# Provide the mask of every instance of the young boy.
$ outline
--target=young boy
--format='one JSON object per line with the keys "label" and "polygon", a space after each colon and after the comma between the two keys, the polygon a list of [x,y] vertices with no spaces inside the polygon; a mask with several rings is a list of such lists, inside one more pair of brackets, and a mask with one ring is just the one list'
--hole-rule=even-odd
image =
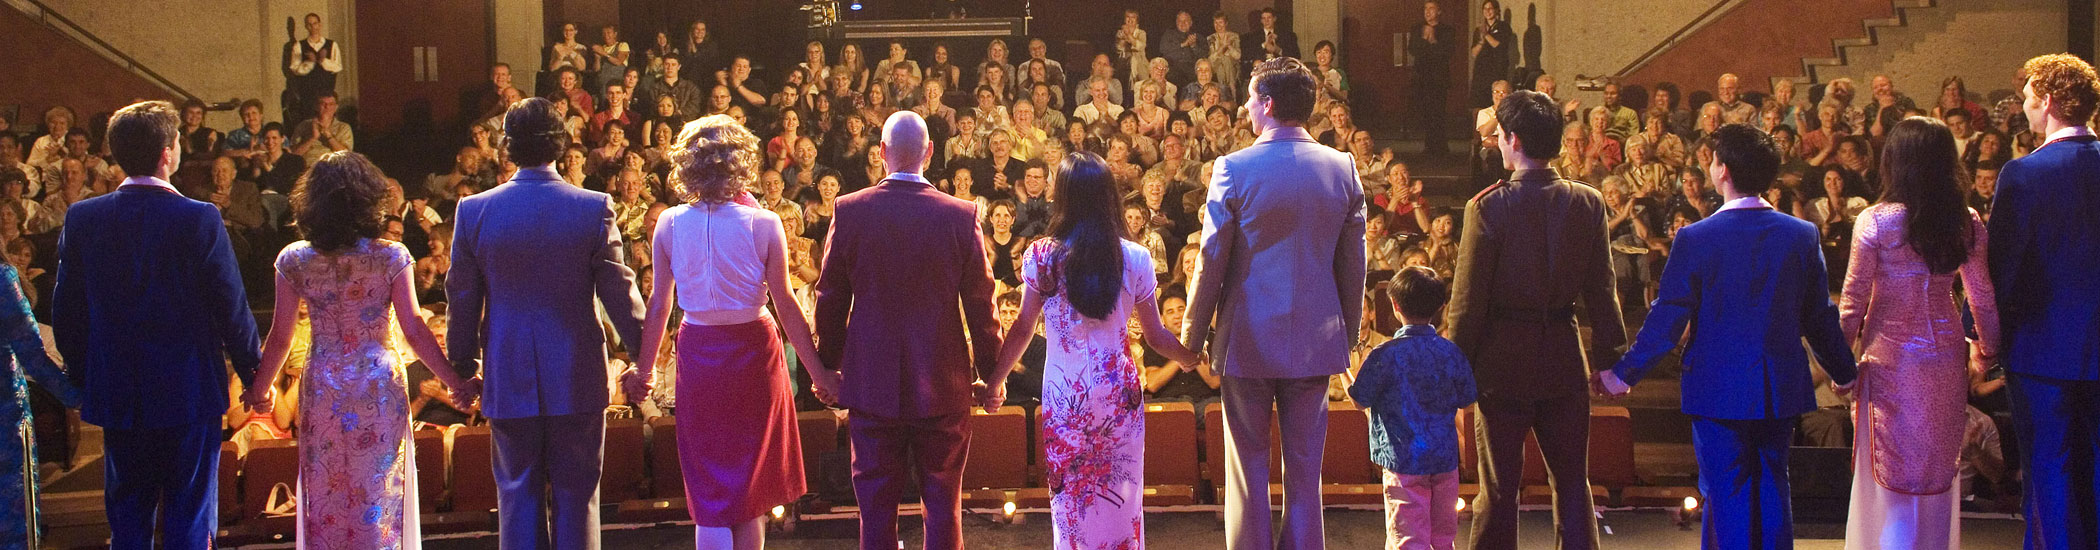
{"label": "young boy", "polygon": [[1373,349],[1348,393],[1359,406],[1369,409],[1371,458],[1384,470],[1387,520],[1387,550],[1412,549],[1450,550],[1453,546],[1457,528],[1459,446],[1454,421],[1455,412],[1476,402],[1477,392],[1470,365],[1456,345],[1438,335],[1432,323],[1440,318],[1449,294],[1448,286],[1428,267],[1412,266],[1399,270],[1388,287],[1389,296],[1405,324],[1391,340]]}

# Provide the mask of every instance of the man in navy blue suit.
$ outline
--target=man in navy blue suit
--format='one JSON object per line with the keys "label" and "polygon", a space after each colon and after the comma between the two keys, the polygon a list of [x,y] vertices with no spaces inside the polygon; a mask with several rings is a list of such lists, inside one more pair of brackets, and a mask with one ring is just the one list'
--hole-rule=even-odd
{"label": "man in navy blue suit", "polygon": [[2022,67],[2024,110],[2032,130],[2048,138],[2030,155],[2006,163],[2001,171],[1988,228],[1991,240],[1988,258],[1997,295],[2013,423],[2025,462],[2026,549],[2100,549],[2100,464],[2100,314],[2100,218],[2100,145],[2087,125],[2100,101],[2100,81],[2091,65],[2067,53],[2033,58]]}
{"label": "man in navy blue suit", "polygon": [[214,205],[185,198],[166,181],[181,159],[176,108],[163,100],[134,104],[117,112],[108,122],[107,143],[128,178],[114,192],[74,204],[66,215],[59,246],[60,259],[53,299],[55,341],[75,383],[85,390],[81,418],[105,429],[106,502],[112,549],[153,549],[156,524],[162,549],[202,549],[211,547],[216,528],[217,479],[221,418],[228,407],[227,361],[245,385],[252,382],[260,359],[258,339],[229,239]]}
{"label": "man in navy blue suit", "polygon": [[1713,216],[1678,231],[1655,302],[1632,347],[1613,369],[1596,374],[1597,391],[1610,396],[1623,396],[1662,355],[1676,347],[1690,323],[1695,329],[1683,355],[1682,408],[1693,419],[1700,491],[1705,498],[1703,549],[1790,549],[1793,542],[1787,454],[1797,416],[1817,408],[1803,338],[1842,392],[1856,381],[1856,366],[1826,286],[1826,273],[1815,225],[1779,212],[1761,198],[1776,178],[1781,158],[1770,136],[1749,126],[1732,123],[1713,133],[1715,159],[1705,168],[1726,201]]}

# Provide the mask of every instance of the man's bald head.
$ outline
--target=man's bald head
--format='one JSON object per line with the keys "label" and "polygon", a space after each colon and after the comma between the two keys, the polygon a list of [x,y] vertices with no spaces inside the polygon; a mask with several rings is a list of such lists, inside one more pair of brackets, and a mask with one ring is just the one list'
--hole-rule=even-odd
{"label": "man's bald head", "polygon": [[893,172],[922,173],[929,157],[932,145],[924,119],[914,111],[898,111],[890,116],[884,125],[882,135],[883,158],[887,169]]}

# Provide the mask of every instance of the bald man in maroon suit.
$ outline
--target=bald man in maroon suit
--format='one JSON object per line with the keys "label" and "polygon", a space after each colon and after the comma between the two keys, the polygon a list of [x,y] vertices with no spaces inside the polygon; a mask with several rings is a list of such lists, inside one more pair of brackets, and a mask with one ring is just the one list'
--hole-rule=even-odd
{"label": "bald man in maroon suit", "polygon": [[924,511],[925,549],[961,549],[960,483],[969,441],[968,420],[972,405],[989,393],[982,380],[990,377],[1001,340],[992,311],[992,278],[973,203],[950,197],[934,189],[921,173],[932,149],[924,120],[908,110],[891,116],[883,131],[884,161],[893,173],[876,186],[838,198],[816,296],[818,350],[824,365],[836,365],[844,379],[838,402],[849,411],[854,489],[861,509],[861,549],[892,550],[898,548],[896,508],[913,475],[907,467],[916,463]]}

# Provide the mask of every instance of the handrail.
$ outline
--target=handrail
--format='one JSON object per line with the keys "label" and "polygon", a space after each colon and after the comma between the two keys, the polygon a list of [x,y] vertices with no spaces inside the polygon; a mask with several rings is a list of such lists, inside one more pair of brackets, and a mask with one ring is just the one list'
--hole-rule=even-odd
{"label": "handrail", "polygon": [[1649,62],[1667,48],[1673,45],[1685,35],[1707,22],[1718,12],[1732,4],[1739,4],[1744,0],[1719,0],[1693,20],[1692,20],[1655,45],[1613,75],[1617,77],[1624,77]]}
{"label": "handrail", "polygon": [[108,56],[113,57],[125,64],[127,68],[152,80],[162,87],[185,99],[195,100],[197,96],[139,62],[134,58],[120,50],[38,0],[10,0],[14,2],[25,2],[37,8],[37,18],[46,25],[58,30],[64,31],[101,49]]}

